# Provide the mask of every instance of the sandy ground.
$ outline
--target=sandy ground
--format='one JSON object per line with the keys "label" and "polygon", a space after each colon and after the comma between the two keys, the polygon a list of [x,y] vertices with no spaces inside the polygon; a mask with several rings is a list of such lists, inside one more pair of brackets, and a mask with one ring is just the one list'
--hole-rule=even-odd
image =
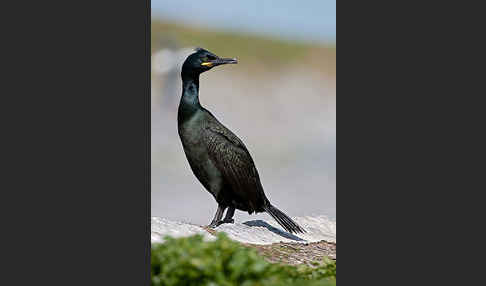
{"label": "sandy ground", "polygon": [[[209,110],[224,124],[234,132],[245,142],[256,164],[266,193],[271,202],[290,216],[303,216],[324,215],[336,219],[336,97],[335,78],[329,78],[317,72],[310,72],[303,67],[294,67],[278,72],[261,72],[254,74],[239,71],[237,65],[218,68],[201,75],[200,94],[201,104]],[[216,210],[216,203],[193,175],[185,158],[177,132],[177,107],[181,92],[179,74],[175,71],[167,80],[166,76],[153,79],[152,94],[152,180],[151,209],[152,215],[201,225],[209,223]],[[259,219],[272,219],[267,214],[251,215],[238,211],[234,214],[236,222]]]}

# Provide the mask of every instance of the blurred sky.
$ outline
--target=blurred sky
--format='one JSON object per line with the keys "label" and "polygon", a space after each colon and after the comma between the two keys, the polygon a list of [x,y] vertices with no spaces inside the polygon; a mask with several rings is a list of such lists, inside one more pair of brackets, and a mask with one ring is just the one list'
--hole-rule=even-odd
{"label": "blurred sky", "polygon": [[226,30],[234,30],[252,33],[272,35],[290,39],[328,43],[336,43],[336,0],[309,0],[305,1],[285,0],[274,1],[256,0],[233,1],[213,0],[200,1],[190,0],[152,0],[152,17],[162,19]]}

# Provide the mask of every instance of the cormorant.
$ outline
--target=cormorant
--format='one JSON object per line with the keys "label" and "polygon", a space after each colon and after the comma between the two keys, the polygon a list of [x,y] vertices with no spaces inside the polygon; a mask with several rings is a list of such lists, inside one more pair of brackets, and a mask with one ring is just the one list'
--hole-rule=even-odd
{"label": "cormorant", "polygon": [[[218,209],[209,227],[216,227],[223,223],[234,223],[233,216],[236,209],[251,213],[267,212],[287,231],[293,233],[302,233],[306,231],[285,214],[270,203],[264,193],[257,170],[248,150],[240,139],[232,132],[220,123],[210,112],[200,105],[199,98],[199,75],[204,72],[216,66],[226,64],[236,64],[238,60],[229,58],[221,58],[210,52],[198,47],[193,54],[189,55],[183,64],[181,75],[183,84],[183,89],[178,111],[178,131],[187,159],[194,174],[208,192],[212,194],[218,204]],[[221,220],[225,209],[228,208],[225,218]]]}

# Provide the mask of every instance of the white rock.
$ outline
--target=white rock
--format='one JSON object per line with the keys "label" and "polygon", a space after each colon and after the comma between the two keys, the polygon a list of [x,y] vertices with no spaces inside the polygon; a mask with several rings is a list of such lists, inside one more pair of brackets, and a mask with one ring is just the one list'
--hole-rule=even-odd
{"label": "white rock", "polygon": [[187,223],[171,221],[163,218],[155,217],[151,217],[151,243],[159,243],[164,241],[164,236],[179,237],[184,237],[199,234],[203,235],[207,239],[211,239],[215,238],[205,230],[199,226]]}
{"label": "white rock", "polygon": [[[243,243],[262,244],[269,244],[281,242],[297,242],[302,243],[315,242],[323,240],[331,242],[336,242],[336,221],[332,220],[325,216],[310,217],[306,216],[293,219],[307,231],[305,234],[291,234],[284,231],[275,221],[255,220],[249,221],[242,223],[228,224],[224,224],[214,229],[218,232],[224,232],[232,239]],[[204,235],[206,239],[213,239],[213,236],[200,226],[187,223],[171,221],[163,218],[152,217],[152,223],[151,227],[152,233],[152,243],[163,242],[163,237],[167,235],[175,237],[180,237],[198,234]]]}

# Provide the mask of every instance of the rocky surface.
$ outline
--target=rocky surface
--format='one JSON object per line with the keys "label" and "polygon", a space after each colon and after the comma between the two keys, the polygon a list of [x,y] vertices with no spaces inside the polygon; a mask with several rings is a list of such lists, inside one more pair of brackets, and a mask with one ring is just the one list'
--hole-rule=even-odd
{"label": "rocky surface", "polygon": [[297,235],[286,232],[273,220],[255,220],[232,224],[224,224],[214,229],[207,228],[207,227],[189,223],[173,221],[157,217],[152,217],[151,224],[151,237],[152,243],[158,243],[163,242],[165,236],[180,237],[200,234],[209,240],[214,239],[214,235],[218,232],[224,232],[232,239],[240,242],[245,246],[254,248],[262,255],[272,262],[280,262],[290,264],[308,263],[315,261],[321,261],[325,256],[336,260],[336,221],[332,220],[325,216],[318,216],[314,217],[298,217],[293,219],[307,231],[306,233]]}
{"label": "rocky surface", "polygon": [[292,234],[285,231],[273,220],[257,220],[247,221],[243,223],[225,224],[218,227],[213,230],[206,227],[190,223],[173,221],[157,217],[152,217],[151,226],[151,234],[152,242],[162,242],[164,236],[168,235],[175,237],[188,236],[196,234],[201,234],[210,239],[213,232],[224,232],[232,239],[240,242],[260,245],[264,245],[281,242],[307,243],[314,242],[318,242],[324,240],[330,242],[336,242],[336,222],[324,216],[318,216],[314,217],[298,217],[293,219],[307,231],[303,234]]}
{"label": "rocky surface", "polygon": [[306,264],[310,265],[314,262],[320,262],[326,257],[330,259],[336,260],[336,243],[332,242],[320,241],[321,242],[307,243],[276,243],[269,245],[265,245],[245,244],[246,246],[254,248],[264,257],[270,262],[275,263],[282,263],[294,265],[299,264]]}
{"label": "rocky surface", "polygon": [[177,237],[182,237],[200,234],[204,236],[208,239],[211,239],[213,236],[203,228],[199,226],[192,224],[181,222],[171,221],[163,218],[155,217],[151,217],[151,243],[158,243],[163,242],[163,238],[166,236]]}

